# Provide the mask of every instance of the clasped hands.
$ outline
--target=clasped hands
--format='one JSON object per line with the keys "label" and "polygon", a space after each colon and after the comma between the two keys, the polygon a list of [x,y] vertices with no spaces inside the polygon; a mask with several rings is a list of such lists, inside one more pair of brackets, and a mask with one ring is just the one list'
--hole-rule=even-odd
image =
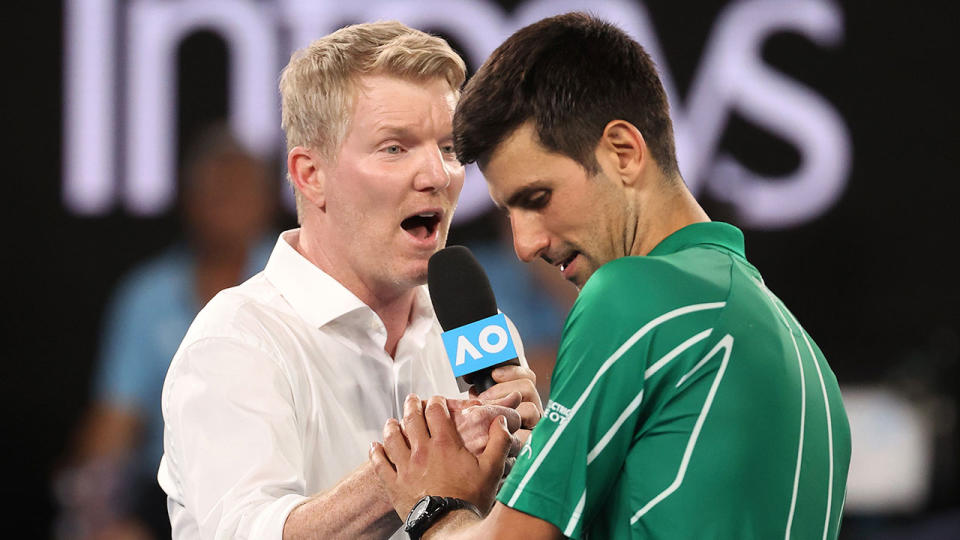
{"label": "clasped hands", "polygon": [[436,396],[424,401],[412,394],[405,401],[402,421],[390,418],[384,427],[383,444],[371,443],[370,459],[379,478],[398,515],[404,520],[414,504],[424,495],[456,497],[473,502],[485,513],[491,508],[498,485],[542,414],[542,406],[534,385],[535,377],[530,369],[520,366],[508,366],[494,370],[493,377],[497,384],[478,396],[471,391],[471,400],[455,400]]}

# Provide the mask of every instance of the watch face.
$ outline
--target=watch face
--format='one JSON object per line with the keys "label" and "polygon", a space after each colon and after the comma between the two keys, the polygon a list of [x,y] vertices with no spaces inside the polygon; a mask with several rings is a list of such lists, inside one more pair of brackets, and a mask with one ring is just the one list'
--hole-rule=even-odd
{"label": "watch face", "polygon": [[411,525],[417,521],[427,510],[430,500],[428,497],[424,497],[413,507],[408,517],[408,525]]}

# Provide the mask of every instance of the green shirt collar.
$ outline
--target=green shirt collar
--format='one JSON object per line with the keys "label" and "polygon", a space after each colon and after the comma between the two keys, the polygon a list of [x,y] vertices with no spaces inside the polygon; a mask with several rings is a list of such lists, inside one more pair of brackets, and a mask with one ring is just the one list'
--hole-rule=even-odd
{"label": "green shirt collar", "polygon": [[721,222],[702,222],[688,225],[676,231],[661,241],[648,255],[653,256],[659,256],[671,254],[697,245],[710,244],[732,252],[745,259],[744,237],[742,232],[735,226]]}

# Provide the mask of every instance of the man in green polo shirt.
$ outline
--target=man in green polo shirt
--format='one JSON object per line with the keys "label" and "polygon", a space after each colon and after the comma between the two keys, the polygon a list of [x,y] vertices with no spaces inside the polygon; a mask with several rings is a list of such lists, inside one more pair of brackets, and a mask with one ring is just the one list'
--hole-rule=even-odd
{"label": "man in green polo shirt", "polygon": [[[519,538],[837,538],[850,456],[849,428],[836,379],[819,348],[745,257],[742,232],[730,225],[711,221],[684,185],[677,166],[666,97],[651,60],[638,44],[617,28],[581,13],[542,20],[517,32],[498,49],[467,85],[455,117],[456,150],[462,162],[478,161],[495,201],[509,212],[517,255],[526,262],[543,257],[582,290],[565,324],[546,410],[493,502],[508,440],[504,428],[492,427],[486,453],[476,458],[461,446],[441,400],[408,399],[402,424],[391,420],[384,429],[384,444],[372,447],[371,458],[392,502],[414,537]],[[458,499],[478,506],[476,514]]]}

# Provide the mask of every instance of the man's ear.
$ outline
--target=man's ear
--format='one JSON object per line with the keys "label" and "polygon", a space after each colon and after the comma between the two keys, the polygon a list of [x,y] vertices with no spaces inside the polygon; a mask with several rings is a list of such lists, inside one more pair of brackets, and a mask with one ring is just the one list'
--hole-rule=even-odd
{"label": "man's ear", "polygon": [[632,123],[618,119],[608,123],[604,129],[598,148],[598,157],[614,170],[617,176],[627,185],[631,185],[639,180],[650,159],[647,146],[642,134]]}
{"label": "man's ear", "polygon": [[302,146],[297,146],[288,151],[287,163],[289,175],[292,181],[304,198],[321,210],[325,209],[325,173],[322,166],[324,163],[315,151]]}

